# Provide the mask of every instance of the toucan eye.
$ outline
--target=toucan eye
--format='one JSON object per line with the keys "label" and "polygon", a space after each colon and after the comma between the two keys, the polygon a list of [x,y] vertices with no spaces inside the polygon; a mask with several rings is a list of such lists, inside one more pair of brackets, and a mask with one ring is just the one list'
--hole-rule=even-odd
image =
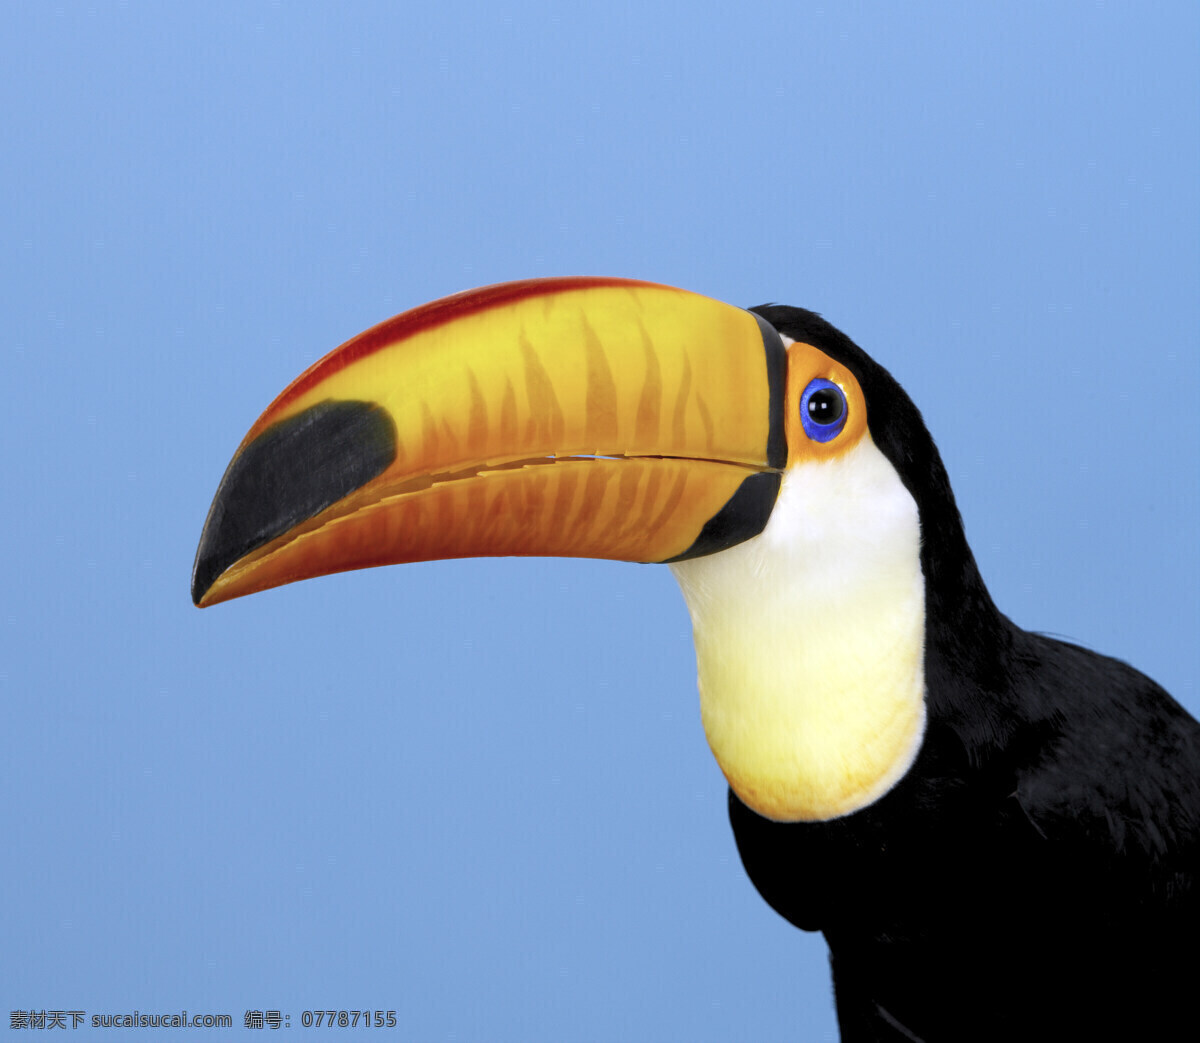
{"label": "toucan eye", "polygon": [[821,442],[831,441],[842,431],[846,420],[847,406],[844,394],[839,386],[828,380],[817,378],[810,382],[801,396],[800,413],[805,433],[810,439]]}

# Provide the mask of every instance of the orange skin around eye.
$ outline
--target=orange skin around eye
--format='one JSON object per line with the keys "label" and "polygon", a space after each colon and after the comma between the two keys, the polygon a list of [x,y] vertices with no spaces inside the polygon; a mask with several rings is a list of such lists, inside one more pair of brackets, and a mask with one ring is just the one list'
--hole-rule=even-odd
{"label": "orange skin around eye", "polygon": [[[865,399],[856,379],[849,370],[812,345],[798,342],[787,347],[788,373],[785,400],[785,425],[789,466],[808,460],[817,461],[834,459],[858,444],[868,430]],[[800,413],[801,396],[811,381],[818,378],[829,380],[839,386],[846,398],[847,414],[845,426],[838,436],[824,443],[813,440],[806,435]]]}

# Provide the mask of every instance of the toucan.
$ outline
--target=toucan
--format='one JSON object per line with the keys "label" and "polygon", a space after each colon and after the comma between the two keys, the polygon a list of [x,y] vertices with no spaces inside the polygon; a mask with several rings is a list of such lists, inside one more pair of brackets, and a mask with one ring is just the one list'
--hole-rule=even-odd
{"label": "toucan", "polygon": [[729,788],[729,818],[745,870],[764,899],[794,926],[826,936],[843,1040],[1192,1039],[1200,984],[1200,725],[1156,683],[1123,662],[1017,627],[995,607],[971,553],[942,460],[916,406],[885,369],[815,312],[772,304],[745,310],[665,285],[612,278],[554,278],[507,283],[450,296],[391,318],[345,343],[297,377],[253,424],[228,465],[204,525],[192,575],[192,598],[199,607],[321,574],[386,564],[483,555],[578,556],[670,565],[693,621],[702,725]]}

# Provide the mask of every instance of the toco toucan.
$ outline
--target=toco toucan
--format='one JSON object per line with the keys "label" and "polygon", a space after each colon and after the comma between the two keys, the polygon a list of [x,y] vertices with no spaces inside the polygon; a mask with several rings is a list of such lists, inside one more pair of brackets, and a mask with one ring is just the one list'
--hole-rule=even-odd
{"label": "toco toucan", "polygon": [[744,310],[674,288],[607,277],[527,280],[459,294],[402,314],[350,340],[300,375],[255,422],[227,467],[203,529],[192,578],[193,601],[202,606],[320,574],[384,564],[481,555],[567,555],[670,564],[692,616],[704,732],[729,786],[729,813],[743,865],[764,899],[797,927],[823,931],[830,949],[839,1021],[844,1040],[920,1040],[1184,1038],[1197,1030],[1193,990],[1200,986],[1196,876],[1200,861],[1200,725],[1157,684],[1122,662],[1018,628],[993,605],[968,545],[943,465],[919,412],[889,373],[814,312],[773,305]]}

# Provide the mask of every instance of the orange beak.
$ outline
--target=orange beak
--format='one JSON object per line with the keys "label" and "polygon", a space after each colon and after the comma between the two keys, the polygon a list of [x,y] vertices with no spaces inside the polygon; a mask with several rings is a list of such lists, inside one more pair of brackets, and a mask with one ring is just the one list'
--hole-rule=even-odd
{"label": "orange beak", "polygon": [[508,283],[455,295],[397,316],[345,343],[297,378],[259,418],[238,448],[219,486],[202,533],[192,579],[192,598],[199,607],[302,579],[376,565],[468,556],[543,555],[663,562],[719,551],[761,532],[775,501],[786,456],[783,415],[785,352],[776,330],[752,313],[677,289],[622,279],[568,278]]}

